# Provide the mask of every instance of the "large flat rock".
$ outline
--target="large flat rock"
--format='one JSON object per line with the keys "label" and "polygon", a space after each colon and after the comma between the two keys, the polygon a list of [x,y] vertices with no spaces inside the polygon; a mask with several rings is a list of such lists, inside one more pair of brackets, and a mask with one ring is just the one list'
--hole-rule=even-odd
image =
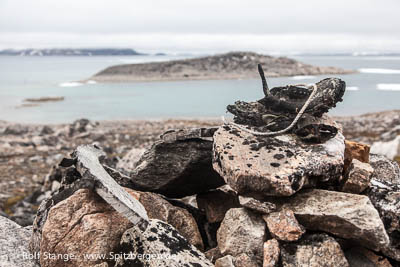
{"label": "large flat rock", "polygon": [[162,140],[155,142],[151,148],[145,152],[136,164],[136,169],[130,173],[135,189],[154,192],[162,194],[168,197],[179,198],[207,191],[218,187],[224,184],[224,180],[212,169],[212,148],[213,142],[206,139],[212,137],[212,128],[210,129],[211,133],[206,132],[209,130],[200,128],[196,131],[182,133],[178,131],[164,134]]}
{"label": "large flat rock", "polygon": [[352,240],[362,245],[378,251],[389,245],[389,239],[378,213],[367,196],[332,191],[314,189],[301,191],[294,196],[283,200],[284,203],[282,208],[289,208],[293,211],[301,225],[305,226],[307,229],[327,232],[343,238]]}
{"label": "large flat rock", "polygon": [[304,142],[294,135],[287,134],[274,137],[257,137],[245,131],[227,126],[222,126],[214,135],[214,149],[213,164],[214,168],[234,190],[241,194],[256,193],[267,196],[289,196],[300,190],[309,180],[315,179],[320,182],[335,181],[341,176],[343,170],[345,145],[343,136],[340,132],[333,138],[322,144],[312,144]]}

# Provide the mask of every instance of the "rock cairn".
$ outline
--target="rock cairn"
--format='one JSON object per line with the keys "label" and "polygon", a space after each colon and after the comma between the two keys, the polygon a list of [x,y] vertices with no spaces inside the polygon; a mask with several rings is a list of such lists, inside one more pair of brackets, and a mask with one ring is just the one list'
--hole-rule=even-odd
{"label": "rock cairn", "polygon": [[[238,102],[227,107],[234,115],[234,123],[226,123],[220,127],[173,130],[164,133],[151,148],[138,156],[135,147],[115,169],[106,165],[107,160],[99,147],[91,145],[79,146],[69,159],[64,159],[52,172],[58,175],[48,175],[47,184],[58,183],[57,190],[41,192],[48,196],[41,204],[36,215],[29,244],[30,253],[37,256],[27,266],[138,266],[216,266],[220,267],[275,266],[397,266],[400,261],[400,169],[396,163],[382,156],[369,153],[369,146],[346,140],[339,125],[324,114],[343,98],[345,83],[338,79],[326,79],[317,84],[318,92],[294,127],[279,135],[264,135],[287,127],[297,115],[299,107],[307,101],[313,89],[300,86],[288,86],[269,89],[264,81],[265,98],[255,102]],[[58,255],[69,255],[68,260]],[[17,248],[26,251],[27,247]]]}

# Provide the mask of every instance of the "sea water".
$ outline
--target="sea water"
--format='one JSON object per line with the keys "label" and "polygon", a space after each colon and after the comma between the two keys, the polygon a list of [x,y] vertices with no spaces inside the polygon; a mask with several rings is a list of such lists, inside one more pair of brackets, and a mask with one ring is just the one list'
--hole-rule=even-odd
{"label": "sea water", "polygon": [[[218,117],[226,115],[226,106],[238,100],[250,101],[259,99],[263,96],[260,79],[152,82],[130,83],[98,83],[91,81],[83,83],[78,81],[84,80],[108,66],[121,64],[180,59],[188,56],[118,56],[96,57],[34,57],[0,56],[0,119],[14,122],[51,123],[71,122],[79,118],[87,118],[95,120],[136,119],[199,118]],[[394,109],[400,109],[400,57],[332,56],[297,56],[293,58],[306,63],[322,66],[332,66],[358,70],[358,73],[343,75],[326,75],[268,78],[269,87],[291,84],[316,82],[326,77],[333,76],[346,80],[347,88],[343,102],[339,103],[335,109],[331,111],[331,115],[355,115],[364,113]],[[39,98],[49,96],[63,96],[66,100],[58,102],[48,102],[31,106],[23,105],[26,98]]]}

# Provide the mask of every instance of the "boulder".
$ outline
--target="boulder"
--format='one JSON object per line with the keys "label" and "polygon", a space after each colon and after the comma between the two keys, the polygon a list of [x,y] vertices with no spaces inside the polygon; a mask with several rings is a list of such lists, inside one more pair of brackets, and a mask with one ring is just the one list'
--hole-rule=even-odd
{"label": "boulder", "polygon": [[237,194],[233,191],[225,191],[217,189],[217,190],[210,191],[206,193],[198,194],[196,198],[199,209],[204,211],[206,215],[208,222],[212,223],[221,222],[224,218],[226,213],[229,209],[234,208],[240,207],[238,198]]}
{"label": "boulder", "polygon": [[348,262],[350,267],[357,267],[361,266],[366,267],[392,267],[392,266],[386,257],[380,256],[369,250],[361,247],[355,247],[349,249],[345,251],[345,256]]}
{"label": "boulder", "polygon": [[242,253],[253,255],[262,259],[263,251],[263,245],[265,237],[265,230],[266,226],[265,223],[261,217],[244,208],[233,208],[228,211],[217,232],[217,240],[219,249],[222,255],[231,255],[235,257]]}
{"label": "boulder", "polygon": [[270,202],[262,201],[256,199],[251,197],[241,196],[239,196],[239,201],[240,205],[253,211],[258,212],[264,214],[268,214],[276,210],[276,205]]}
{"label": "boulder", "polygon": [[160,140],[154,143],[150,149],[144,153],[136,165],[136,169],[129,174],[136,190],[149,191],[159,193],[168,197],[177,198],[188,196],[214,189],[224,184],[224,180],[212,169],[212,151],[213,141],[206,139],[212,137],[212,132],[202,131],[199,129],[197,137],[193,133],[186,135],[180,135],[180,132],[169,132],[163,135],[166,140]]}
{"label": "boulder", "polygon": [[331,191],[316,189],[302,191],[290,198],[283,200],[282,208],[292,209],[297,219],[306,229],[328,232],[343,238],[352,240],[362,245],[378,251],[385,247],[389,244],[389,239],[378,213],[367,196]]}
{"label": "boulder", "polygon": [[[71,196],[52,207],[48,213],[47,219],[43,226],[40,247],[40,263],[42,267],[59,266],[93,266],[104,261],[100,259],[85,259],[85,255],[98,255],[103,254],[107,256],[116,251],[123,233],[132,226],[132,223],[116,211],[96,194],[92,191],[87,189],[80,189]],[[66,262],[62,257],[47,258],[46,255],[68,255],[72,257]]]}
{"label": "boulder", "polygon": [[231,255],[227,255],[225,256],[220,258],[216,260],[215,265],[215,267],[235,267],[234,262],[234,257],[231,256]]}
{"label": "boulder", "polygon": [[321,144],[311,144],[301,140],[296,135],[286,134],[273,137],[256,136],[243,130],[225,125],[214,134],[214,149],[213,164],[214,168],[225,180],[231,187],[241,195],[254,194],[269,196],[289,196],[300,190],[309,179],[316,179],[320,182],[337,181],[341,176],[343,169],[345,144],[343,134],[337,133],[335,137]]}
{"label": "boulder", "polygon": [[31,254],[28,247],[28,243],[31,233],[31,229],[27,229],[22,227],[14,222],[0,215],[0,266],[5,267],[39,267],[35,260],[35,259],[39,255],[35,254]]}
{"label": "boulder", "polygon": [[179,207],[174,206],[166,200],[161,196],[157,194],[148,192],[139,192],[127,189],[132,196],[138,195],[138,199],[140,203],[144,206],[147,212],[148,217],[152,219],[158,219],[167,223],[171,225],[184,237],[193,245],[197,247],[199,250],[203,250],[204,246],[202,238],[195,219],[193,217],[186,209]]}
{"label": "boulder", "polygon": [[264,243],[263,250],[264,248],[263,267],[277,267],[279,262],[280,253],[280,249],[279,242],[275,239],[270,239]]}
{"label": "boulder", "polygon": [[127,254],[132,256],[118,258],[115,266],[142,266],[155,267],[164,266],[173,267],[190,266],[194,267],[203,266],[214,266],[205,256],[205,255],[192,245],[172,227],[168,224],[156,219],[150,219],[148,226],[144,229],[140,226],[135,226],[125,231],[121,239],[119,255]]}
{"label": "boulder", "polygon": [[272,236],[273,237],[279,240],[288,242],[297,240],[306,232],[303,226],[299,224],[294,215],[293,211],[288,209],[283,209],[283,210],[265,215],[263,217],[267,225],[269,231]]}
{"label": "boulder", "polygon": [[345,152],[344,169],[346,173],[353,159],[356,159],[364,163],[369,163],[369,159],[370,147],[369,145],[363,144],[357,142],[345,140]]}
{"label": "boulder", "polygon": [[325,266],[336,267],[348,267],[349,265],[339,244],[331,237],[326,234],[308,234],[303,238],[297,242],[281,244],[281,257],[282,265],[286,267],[298,267],[302,266],[315,267]]}
{"label": "boulder", "polygon": [[353,159],[349,167],[349,171],[346,178],[343,182],[343,187],[342,185],[341,191],[351,193],[358,194],[362,192],[369,186],[372,175],[374,171],[370,164],[362,162],[356,159]]}

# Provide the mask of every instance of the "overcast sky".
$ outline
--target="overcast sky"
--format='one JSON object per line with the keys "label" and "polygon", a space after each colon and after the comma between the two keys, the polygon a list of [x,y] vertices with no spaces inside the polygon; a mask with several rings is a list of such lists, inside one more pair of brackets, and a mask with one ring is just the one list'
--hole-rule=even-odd
{"label": "overcast sky", "polygon": [[184,0],[78,0],[0,0],[0,48],[89,47],[128,47],[145,52],[216,52],[232,50],[250,50],[262,52],[332,52],[377,51],[400,52],[400,0],[257,0],[204,0],[200,1]]}

